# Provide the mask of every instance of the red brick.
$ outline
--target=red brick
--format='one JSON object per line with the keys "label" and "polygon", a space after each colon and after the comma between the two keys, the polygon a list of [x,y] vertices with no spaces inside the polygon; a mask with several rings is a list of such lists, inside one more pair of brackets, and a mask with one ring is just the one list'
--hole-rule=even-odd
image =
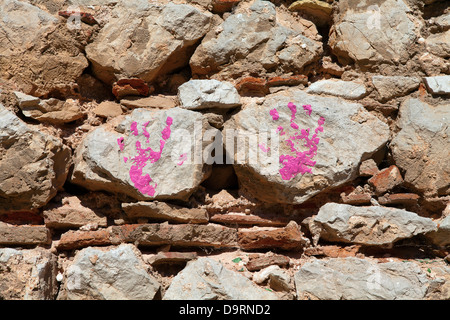
{"label": "red brick", "polygon": [[241,95],[255,96],[259,96],[268,94],[269,92],[266,80],[262,78],[248,77],[241,79],[235,86],[238,91]]}
{"label": "red brick", "polygon": [[61,237],[57,246],[57,250],[70,250],[82,248],[92,246],[97,246],[108,245],[112,244],[110,237],[110,232],[106,229],[99,229],[101,230],[89,231],[71,230],[61,235]]}
{"label": "red brick", "polygon": [[294,75],[292,76],[282,76],[272,77],[267,81],[267,85],[268,87],[281,86],[296,86],[302,84],[306,85],[308,82],[308,77],[304,75]]}
{"label": "red brick", "polygon": [[399,170],[394,164],[388,168],[382,170],[376,174],[368,180],[369,184],[373,186],[377,194],[382,194],[393,189],[395,187],[403,183],[403,179]]}
{"label": "red brick", "polygon": [[355,257],[359,252],[361,246],[357,245],[342,247],[331,245],[328,246],[312,247],[304,250],[304,254],[308,256],[324,256],[332,258],[336,258]]}
{"label": "red brick", "polygon": [[212,9],[213,13],[222,13],[226,12],[231,11],[232,8],[238,4],[242,0],[213,0],[212,5],[213,6]]}
{"label": "red brick", "polygon": [[397,194],[387,194],[383,196],[378,198],[378,202],[383,205],[407,204],[411,204],[416,203],[420,197],[419,195],[411,193],[401,193]]}
{"label": "red brick", "polygon": [[36,212],[15,212],[13,213],[9,213],[0,215],[0,221],[10,224],[18,225],[22,225],[26,224],[35,225],[43,224],[44,221],[42,217]]}
{"label": "red brick", "polygon": [[121,99],[123,97],[131,95],[144,96],[148,96],[150,92],[150,88],[148,86],[143,80],[139,79],[122,79],[113,84],[112,92],[117,99]]}

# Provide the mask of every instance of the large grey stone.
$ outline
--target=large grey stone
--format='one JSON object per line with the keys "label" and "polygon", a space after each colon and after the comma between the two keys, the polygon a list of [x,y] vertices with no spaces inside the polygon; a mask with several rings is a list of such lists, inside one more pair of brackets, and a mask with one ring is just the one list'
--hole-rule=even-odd
{"label": "large grey stone", "polygon": [[159,290],[160,285],[154,277],[147,272],[145,264],[134,246],[129,244],[123,244],[117,247],[107,249],[91,248],[87,248],[78,252],[73,262],[66,271],[66,277],[64,286],[68,300],[152,300]]}
{"label": "large grey stone", "polygon": [[200,113],[178,108],[163,110],[136,109],[129,115],[116,127],[116,131],[110,130],[107,125],[99,127],[87,135],[76,151],[74,160],[75,165],[71,181],[94,191],[99,190],[126,194],[138,200],[173,199],[187,200],[192,193],[208,175],[208,166],[204,165],[203,158],[198,159],[197,155],[202,156],[203,145],[202,136],[204,130],[210,128]]}
{"label": "large grey stone", "polygon": [[417,99],[409,98],[400,106],[398,125],[401,129],[394,138],[390,146],[396,164],[404,173],[404,181],[418,191],[430,196],[435,195],[446,195],[450,194],[450,163],[448,160],[448,151],[450,148],[450,126],[448,125],[450,117],[450,104],[445,104],[433,106],[421,101]]}
{"label": "large grey stone", "polygon": [[354,61],[363,66],[371,67],[381,63],[391,63],[406,62],[409,57],[408,51],[410,47],[414,42],[416,38],[416,29],[421,23],[413,19],[411,10],[404,0],[371,0],[362,2],[355,0],[345,0],[338,3],[338,14],[330,31],[329,43],[334,53],[338,58],[340,62],[346,64]]}
{"label": "large grey stone", "polygon": [[[316,30],[316,39],[303,35],[310,32],[303,24],[296,22],[292,16],[283,16],[270,1],[255,0],[251,2],[241,2],[237,8],[220,25],[209,32],[195,52],[190,61],[190,65],[194,75],[205,75],[216,74],[223,79],[234,79],[243,75],[254,74],[262,75],[266,73],[275,71],[282,74],[290,71],[296,73],[300,72],[305,66],[318,60],[323,50]],[[285,19],[290,19],[288,25]]]}
{"label": "large grey stone", "polygon": [[314,298],[322,300],[412,300],[423,299],[431,282],[423,271],[414,262],[396,262],[378,263],[374,261],[350,257],[325,260],[316,260],[305,263],[294,276],[297,292],[299,299],[308,298]]}
{"label": "large grey stone", "polygon": [[0,104],[0,213],[32,210],[44,206],[57,192],[63,185],[66,179],[70,165],[71,151],[60,139],[29,126]]}
{"label": "large grey stone", "polygon": [[[246,144],[235,142],[236,154],[226,154],[234,161],[234,167],[239,180],[241,189],[260,200],[275,203],[301,203],[328,188],[338,186],[357,177],[359,164],[384,146],[389,137],[389,130],[387,125],[365,110],[362,105],[349,102],[339,98],[314,96],[297,89],[291,89],[267,96],[261,104],[257,104],[254,100],[244,105],[241,111],[225,123],[225,145],[227,150],[231,150],[233,139],[226,137],[233,134],[242,137],[247,135],[256,138],[257,142],[251,144],[251,148]],[[285,140],[295,134],[300,135],[302,129],[312,128],[309,137],[311,139],[320,117],[324,117],[323,132],[318,132],[317,154],[312,160],[316,162],[314,167],[310,166],[311,172],[306,172],[302,176],[300,169],[301,157],[291,150]],[[294,130],[291,124],[292,113],[288,106],[289,101],[297,105],[297,111],[294,123],[300,127]],[[301,105],[312,105],[311,117],[306,115]],[[269,112],[276,108],[280,118],[274,120]],[[299,152],[308,151],[302,145],[296,144]],[[287,161],[280,163],[282,157],[294,157]],[[283,127],[283,131],[279,133],[278,126]]]}
{"label": "large grey stone", "polygon": [[339,242],[369,245],[390,245],[401,239],[410,238],[416,235],[428,233],[437,229],[437,225],[430,219],[419,216],[415,213],[400,209],[377,206],[365,207],[353,206],[345,204],[331,203],[327,203],[321,207],[318,213],[313,220],[316,225],[321,229],[320,238],[333,242]]}
{"label": "large grey stone", "polygon": [[189,5],[170,2],[166,4],[144,1],[139,1],[131,5],[128,1],[122,0],[116,5],[111,14],[112,18],[108,22],[101,30],[95,41],[86,47],[87,58],[93,63],[93,70],[96,76],[105,82],[112,83],[121,78],[137,77],[147,82],[154,80],[157,76],[165,74],[188,64],[191,48],[197,41],[205,35],[209,28],[211,14],[202,12]]}
{"label": "large grey stone", "polygon": [[191,110],[210,108],[232,108],[240,105],[240,97],[236,89],[232,83],[228,82],[223,82],[215,80],[191,80],[178,87],[178,96],[182,107]]}
{"label": "large grey stone", "polygon": [[0,248],[0,300],[54,300],[58,291],[58,286],[56,281],[57,261],[57,257],[48,250],[41,248],[26,250],[21,250],[9,248]]}
{"label": "large grey stone", "polygon": [[236,272],[226,269],[221,263],[209,258],[200,258],[194,261],[190,261],[187,265],[172,281],[163,298],[165,300],[277,300],[277,295],[258,286],[244,276]]}

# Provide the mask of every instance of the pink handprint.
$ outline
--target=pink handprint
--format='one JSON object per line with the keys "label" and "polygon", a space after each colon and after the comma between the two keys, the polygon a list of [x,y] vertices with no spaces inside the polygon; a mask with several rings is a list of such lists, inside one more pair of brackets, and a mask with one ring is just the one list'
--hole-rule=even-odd
{"label": "pink handprint", "polygon": [[[312,167],[314,167],[316,163],[313,159],[317,153],[317,146],[320,140],[317,136],[318,132],[323,132],[323,126],[325,119],[321,116],[318,121],[318,126],[315,130],[315,135],[314,133],[310,139],[310,129],[301,129],[300,133],[296,132],[291,136],[285,140],[291,151],[294,155],[280,155],[279,161],[283,166],[279,171],[283,180],[289,180],[295,177],[299,173],[303,175],[307,172],[311,173]],[[297,106],[289,101],[288,106],[291,112],[290,127],[298,131],[299,126],[294,122],[296,117],[297,110]],[[279,119],[278,111],[275,108],[269,112],[275,122]],[[303,105],[303,109],[309,117],[312,112],[311,105]],[[300,141],[304,141],[303,146],[308,149],[304,151],[297,150]],[[282,126],[278,126],[277,131],[281,136],[286,134]]]}
{"label": "pink handprint", "polygon": [[[157,184],[151,186],[152,178],[147,174],[143,175],[142,171],[150,159],[150,163],[156,163],[161,157],[166,141],[170,138],[171,132],[170,128],[173,122],[172,117],[167,117],[166,122],[166,126],[161,133],[162,137],[160,141],[160,147],[158,153],[150,147],[143,149],[140,141],[136,141],[135,147],[137,152],[137,155],[130,159],[132,163],[129,173],[130,178],[136,188],[143,194],[154,196]],[[130,129],[131,133],[135,136],[139,136],[138,125],[135,121],[131,124]],[[142,133],[146,139],[146,143],[149,143],[149,139],[150,135],[146,128],[149,123],[149,121],[142,125],[143,133]],[[122,137],[117,140],[120,151],[124,151],[124,138]],[[124,156],[124,162],[126,163],[129,159]]]}

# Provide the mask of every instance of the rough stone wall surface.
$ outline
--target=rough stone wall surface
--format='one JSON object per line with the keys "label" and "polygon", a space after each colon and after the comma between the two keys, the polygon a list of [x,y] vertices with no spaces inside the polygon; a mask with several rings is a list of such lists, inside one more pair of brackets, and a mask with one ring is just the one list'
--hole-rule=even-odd
{"label": "rough stone wall surface", "polygon": [[322,0],[279,1],[245,0],[114,1],[0,0],[0,300],[273,300],[450,299],[450,94],[449,1],[381,0]]}

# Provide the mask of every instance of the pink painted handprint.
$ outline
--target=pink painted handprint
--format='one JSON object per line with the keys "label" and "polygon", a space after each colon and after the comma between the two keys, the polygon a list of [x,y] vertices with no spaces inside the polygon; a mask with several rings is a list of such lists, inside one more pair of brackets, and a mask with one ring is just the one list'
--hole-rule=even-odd
{"label": "pink painted handprint", "polygon": [[[129,159],[126,157],[123,158],[126,164],[128,160],[132,160],[132,164],[129,171],[129,176],[135,187],[137,189],[144,195],[154,196],[157,184],[151,185],[152,179],[149,174],[143,175],[143,168],[149,163],[147,162],[154,163],[160,160],[164,147],[171,134],[171,126],[174,120],[170,117],[167,117],[165,128],[161,131],[162,138],[160,141],[159,151],[154,151],[151,147],[143,148],[140,141],[136,141],[135,146],[137,155]],[[134,121],[131,125],[130,128],[131,133],[135,136],[139,136],[138,123]],[[142,125],[142,133],[146,139],[146,143],[149,143],[149,139],[150,135],[146,128],[149,123],[149,121]],[[125,146],[123,136],[117,140],[120,151],[123,151]]]}
{"label": "pink painted handprint", "polygon": [[[325,119],[321,116],[318,121],[318,125],[314,133],[310,138],[310,129],[300,129],[300,135],[298,131],[291,136],[285,139],[285,141],[290,148],[292,155],[280,155],[279,160],[282,167],[279,171],[283,180],[290,180],[299,174],[311,173],[312,169],[316,163],[313,159],[317,153],[317,146],[319,142],[318,131],[323,132],[323,126]],[[299,126],[295,122],[297,111],[297,106],[289,101],[288,106],[291,112],[290,127],[295,130],[299,130]],[[278,111],[276,109],[272,109],[269,113],[274,121],[278,121],[279,117]],[[311,105],[303,105],[302,107],[307,115],[310,116],[312,112]],[[282,126],[278,126],[277,131],[282,136],[286,134]],[[305,151],[301,151],[298,149],[301,141],[304,141],[303,145],[306,149]]]}

